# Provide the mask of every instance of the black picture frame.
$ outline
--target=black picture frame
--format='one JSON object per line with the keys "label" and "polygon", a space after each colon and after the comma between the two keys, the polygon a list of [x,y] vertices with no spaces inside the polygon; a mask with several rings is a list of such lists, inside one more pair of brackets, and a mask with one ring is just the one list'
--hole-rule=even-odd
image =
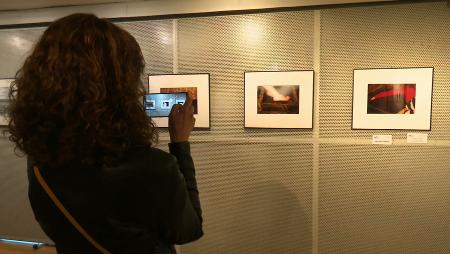
{"label": "black picture frame", "polygon": [[[361,68],[353,70],[353,75],[352,80],[353,78],[352,97],[352,115],[351,120],[352,118],[351,129],[354,130],[404,130],[427,131],[431,131],[432,125],[432,116],[433,100],[434,78],[434,67],[386,67],[382,68]],[[429,103],[430,108],[428,120],[428,128],[406,128],[402,127],[392,128],[379,128],[359,127],[358,123],[356,128],[355,126],[355,119],[356,115],[360,116],[360,113],[355,113],[356,108],[357,108],[355,104],[357,103],[355,100],[356,95],[355,88],[358,84],[355,84],[355,75],[356,71],[373,71],[396,70],[418,70],[420,69],[431,69],[430,85],[429,96]],[[384,83],[389,83],[388,81]],[[379,114],[382,115],[384,114]]]}

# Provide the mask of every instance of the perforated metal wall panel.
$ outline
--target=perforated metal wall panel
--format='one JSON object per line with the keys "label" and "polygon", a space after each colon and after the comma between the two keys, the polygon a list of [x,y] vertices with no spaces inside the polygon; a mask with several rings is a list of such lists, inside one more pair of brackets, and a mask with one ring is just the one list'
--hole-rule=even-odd
{"label": "perforated metal wall panel", "polygon": [[[13,146],[2,134],[4,128],[0,126],[0,237],[5,237],[15,239],[23,239],[50,242],[41,230],[32,213],[27,194],[28,186],[26,171],[26,160],[22,157],[17,157],[14,153]],[[0,30],[0,78],[13,78],[25,59],[28,53],[43,31],[40,27],[39,29],[26,29]]]}
{"label": "perforated metal wall panel", "polygon": [[[28,199],[28,181],[26,171],[26,160],[22,157],[18,157],[14,153],[12,144],[5,137],[0,137],[0,186],[0,238],[17,239],[45,242],[51,242],[42,231],[40,227],[34,218]],[[0,127],[0,131],[4,130]]]}
{"label": "perforated metal wall panel", "polygon": [[403,4],[369,7],[330,9],[321,11],[321,55],[320,96],[320,137],[332,138],[337,137],[368,138],[374,133],[392,134],[396,138],[404,139],[407,131],[377,131],[351,130],[353,73],[353,69],[371,68],[434,67],[434,76],[432,120],[430,139],[450,139],[450,123],[448,99],[450,95],[450,67],[449,63],[450,55],[450,9],[445,2],[430,3]]}
{"label": "perforated metal wall panel", "polygon": [[16,29],[0,30],[0,78],[12,78],[15,76],[16,72],[21,66],[28,55],[29,51],[45,29],[39,28],[32,29],[28,29]]}
{"label": "perforated metal wall panel", "polygon": [[141,79],[147,88],[148,82],[148,78],[147,74],[154,73],[172,73],[173,65],[173,37],[172,20],[164,20],[162,21],[152,21],[130,22],[116,23],[121,27],[128,31],[136,40],[140,46],[146,63],[145,74]]}
{"label": "perforated metal wall panel", "polygon": [[253,137],[283,139],[294,139],[300,137],[311,137],[311,130],[290,130],[244,129],[244,71],[290,70],[313,70],[313,11],[300,12],[263,14],[255,15],[245,15],[184,19],[178,21],[179,53],[179,69],[180,73],[205,72],[211,73],[211,131],[204,133],[209,139],[224,138],[244,138]]}
{"label": "perforated metal wall panel", "polygon": [[[186,254],[209,253],[311,253],[311,223],[312,145],[290,143],[256,142],[216,142],[193,142],[192,147],[192,154],[195,160],[202,204],[204,211],[204,226],[205,236],[200,240],[190,244],[181,246],[181,253]],[[167,150],[166,145],[161,143],[161,148]]]}
{"label": "perforated metal wall panel", "polygon": [[[205,236],[201,241],[180,248],[183,254],[208,253],[311,253],[312,244],[311,235],[312,178],[313,148],[311,144],[301,144],[300,138],[309,138],[313,135],[311,130],[244,129],[244,71],[286,70],[313,70],[313,11],[298,12],[183,19],[178,21],[179,69],[181,73],[207,72],[211,74],[211,130],[206,132],[194,132],[194,157],[198,165],[199,183],[205,214]],[[208,140],[208,142],[196,142],[196,140]]]}
{"label": "perforated metal wall panel", "polygon": [[[118,23],[137,38],[147,63],[146,72],[150,74],[173,73],[211,73],[211,130],[194,131],[192,138],[192,152],[197,168],[198,181],[204,212],[205,235],[201,240],[181,247],[181,254],[309,253],[450,253],[450,247],[450,170],[450,118],[447,113],[450,108],[450,9],[447,2],[436,2],[359,6],[291,12]],[[406,130],[351,130],[353,69],[387,67],[434,67],[432,130],[428,132],[430,143],[423,145],[405,145]],[[244,71],[291,70],[312,70],[315,63],[320,63],[320,76],[316,85],[319,117],[316,130],[272,129],[244,129]],[[7,139],[0,139],[0,236],[33,240],[45,238],[32,217],[26,194],[25,160],[14,156]],[[0,30],[0,77],[12,77],[42,29]],[[369,146],[372,134],[392,134],[395,141],[392,146]],[[161,129],[159,147],[167,151],[168,131]],[[320,43],[315,45],[315,20],[320,15]],[[147,76],[141,78],[146,85]]]}
{"label": "perforated metal wall panel", "polygon": [[450,173],[448,169],[450,152],[450,147],[412,146],[386,146],[322,144],[320,148],[320,160],[319,253],[446,253],[450,253]]}
{"label": "perforated metal wall panel", "polygon": [[[449,103],[450,91],[450,28],[450,9],[446,3],[440,2],[321,10],[320,134],[321,140],[319,159],[319,253],[450,253],[450,174],[448,168],[450,161],[450,150],[448,141],[450,133]],[[353,68],[414,67],[435,67],[434,77],[432,123],[432,132],[427,132],[432,143],[422,146],[404,145],[407,131],[371,130],[351,130]],[[370,144],[371,134],[393,134],[394,146],[347,145],[353,138],[364,139]],[[325,144],[327,138],[342,138],[333,144]]]}

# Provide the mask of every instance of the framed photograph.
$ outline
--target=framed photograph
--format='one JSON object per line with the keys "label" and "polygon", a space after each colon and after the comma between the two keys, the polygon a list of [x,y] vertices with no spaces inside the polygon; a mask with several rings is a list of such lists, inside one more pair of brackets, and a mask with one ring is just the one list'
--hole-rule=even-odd
{"label": "framed photograph", "polygon": [[387,69],[366,69],[354,70],[353,101],[353,106],[352,129],[394,129],[427,130],[431,130],[432,89],[433,87],[433,76],[434,68],[409,68]]}
{"label": "framed photograph", "polygon": [[263,72],[245,72],[245,128],[302,128],[309,129],[313,127],[313,113],[314,71],[267,71]]}
{"label": "framed photograph", "polygon": [[8,124],[8,120],[6,116],[6,107],[8,106],[9,100],[9,91],[11,83],[15,79],[0,79],[0,126],[4,125],[3,126]]}
{"label": "framed photograph", "polygon": [[[149,75],[149,93],[176,93],[185,92],[193,99],[194,115],[196,119],[195,128],[210,128],[210,78],[209,74],[166,74],[162,75]],[[158,127],[168,127],[168,117],[163,117],[159,118],[154,118],[153,120]],[[182,104],[183,102],[179,100],[178,104]],[[172,108],[172,105],[168,106]]]}

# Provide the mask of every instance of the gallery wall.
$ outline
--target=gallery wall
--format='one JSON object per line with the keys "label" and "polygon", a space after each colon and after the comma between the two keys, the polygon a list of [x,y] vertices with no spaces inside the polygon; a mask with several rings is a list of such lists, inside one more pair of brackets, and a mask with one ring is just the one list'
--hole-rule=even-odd
{"label": "gallery wall", "polygon": [[[200,241],[180,247],[183,254],[216,253],[448,253],[450,249],[450,172],[448,166],[450,159],[450,68],[450,8],[444,0],[438,2],[346,6],[341,8],[301,9],[296,11],[117,23],[136,37],[142,49],[147,65],[147,74],[176,73],[210,73],[211,113],[211,129],[193,132],[192,151],[196,164],[205,222],[205,235]],[[352,130],[352,93],[354,68],[434,67],[432,131],[380,130]],[[313,129],[244,129],[244,71],[315,70],[315,108]],[[27,188],[24,159],[14,156],[11,144],[2,136],[0,146],[0,236],[24,239],[48,241],[35,223],[26,196]],[[12,77],[33,44],[42,32],[42,28],[0,30],[0,78]],[[428,133],[428,144],[413,145],[405,143],[408,132]],[[373,134],[393,135],[393,145],[371,145]],[[161,128],[159,147],[167,151],[168,132]]]}

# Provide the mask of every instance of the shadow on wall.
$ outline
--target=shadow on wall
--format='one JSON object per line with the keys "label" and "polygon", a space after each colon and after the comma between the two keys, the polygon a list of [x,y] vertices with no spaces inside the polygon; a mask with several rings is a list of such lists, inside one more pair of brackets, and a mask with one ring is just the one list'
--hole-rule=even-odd
{"label": "shadow on wall", "polygon": [[233,217],[224,232],[227,249],[230,248],[226,253],[249,253],[268,254],[311,253],[311,220],[309,216],[306,216],[300,202],[294,194],[279,182],[269,180],[264,182],[249,182],[242,191],[240,197],[236,202],[234,207],[230,207],[232,213],[240,215]]}

